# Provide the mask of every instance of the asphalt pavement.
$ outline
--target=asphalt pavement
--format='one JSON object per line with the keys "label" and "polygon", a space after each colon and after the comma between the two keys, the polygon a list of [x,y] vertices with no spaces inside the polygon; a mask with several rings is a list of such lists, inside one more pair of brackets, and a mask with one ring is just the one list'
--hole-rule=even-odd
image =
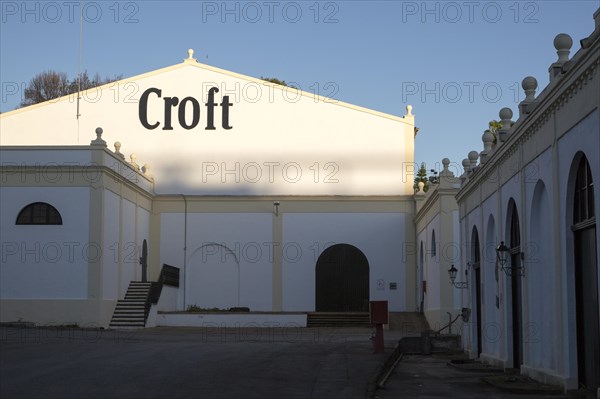
{"label": "asphalt pavement", "polygon": [[78,398],[94,399],[117,398],[221,398],[326,399],[457,398],[581,398],[585,396],[565,396],[560,391],[500,370],[478,369],[471,364],[450,366],[452,359],[461,358],[460,354],[424,356],[404,354],[382,389],[374,389],[374,382],[403,334],[397,331],[385,331],[386,354],[373,354],[372,328],[230,328],[155,328],[139,330],[86,330],[75,328],[50,329],[1,326],[0,331],[0,397],[4,399],[15,398]]}

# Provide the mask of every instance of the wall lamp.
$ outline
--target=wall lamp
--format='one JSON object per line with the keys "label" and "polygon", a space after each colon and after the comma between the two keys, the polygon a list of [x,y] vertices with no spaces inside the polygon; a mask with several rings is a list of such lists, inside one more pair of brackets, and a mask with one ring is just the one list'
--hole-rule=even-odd
{"label": "wall lamp", "polygon": [[273,211],[275,215],[275,216],[279,216],[279,210],[280,202],[278,201],[274,201],[273,203],[274,209],[273,207]]}
{"label": "wall lamp", "polygon": [[[451,284],[456,288],[463,289],[469,288],[468,287],[468,281],[460,282],[456,282],[456,276],[458,271],[453,264],[450,269],[448,269]],[[467,274],[469,270],[465,270],[465,274]]]}
{"label": "wall lamp", "polygon": [[506,266],[510,255],[510,250],[505,244],[502,240],[500,244],[496,249],[497,258],[497,262],[503,272],[508,276],[516,275],[523,276],[525,275],[524,260],[524,253],[522,252],[519,253],[521,260],[518,266],[513,263],[517,263],[512,261],[510,266]]}

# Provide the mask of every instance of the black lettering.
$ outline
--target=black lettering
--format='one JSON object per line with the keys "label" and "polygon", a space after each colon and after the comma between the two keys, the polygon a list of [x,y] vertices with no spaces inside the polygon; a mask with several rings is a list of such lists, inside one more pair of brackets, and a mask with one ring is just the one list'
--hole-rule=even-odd
{"label": "black lettering", "polygon": [[229,125],[229,107],[234,105],[233,104],[229,102],[229,96],[224,96],[222,101],[220,105],[221,105],[222,109],[222,127],[227,130],[233,129],[231,128],[233,127]]}
{"label": "black lettering", "polygon": [[164,121],[165,125],[162,130],[173,130],[173,128],[171,122],[171,116],[172,111],[171,108],[176,106],[180,102],[179,101],[178,97],[165,97],[164,100]]}
{"label": "black lettering", "polygon": [[[191,97],[185,97],[181,102],[179,106],[178,115],[179,123],[183,128],[188,130],[192,129],[198,125],[200,117],[200,104],[195,98]],[[185,118],[186,111],[186,103],[191,102],[193,110],[192,123],[188,125]]]}
{"label": "black lettering", "polygon": [[219,88],[213,87],[209,89],[208,96],[208,100],[206,104],[207,110],[207,122],[205,130],[216,130],[215,126],[214,125],[214,107],[218,105],[214,101],[214,93],[219,92]]}
{"label": "black lettering", "polygon": [[161,95],[161,90],[156,88],[148,88],[142,95],[140,99],[139,106],[139,119],[142,125],[147,129],[152,130],[158,127],[161,123],[157,121],[155,124],[150,124],[148,121],[148,98],[150,94],[155,93],[160,99]]}

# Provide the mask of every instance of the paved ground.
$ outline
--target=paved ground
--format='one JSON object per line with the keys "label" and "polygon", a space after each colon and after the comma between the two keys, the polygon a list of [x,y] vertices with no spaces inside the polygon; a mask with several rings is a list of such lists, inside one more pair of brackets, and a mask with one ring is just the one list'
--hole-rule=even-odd
{"label": "paved ground", "polygon": [[[409,398],[431,399],[436,398],[455,398],[468,399],[483,398],[487,399],[506,398],[522,399],[531,398],[547,398],[558,399],[567,397],[562,395],[556,395],[540,394],[542,387],[538,384],[531,382],[514,387],[518,382],[510,382],[519,379],[507,374],[494,377],[502,389],[493,386],[483,381],[481,378],[495,374],[464,370],[447,366],[450,357],[417,356],[404,356],[391,376],[383,389],[376,392],[374,398],[384,399]],[[511,388],[522,393],[510,392]],[[526,392],[530,384],[530,391]]]}
{"label": "paved ground", "polygon": [[[481,378],[490,374],[446,366],[451,357],[405,355],[387,381],[385,388],[367,395],[369,384],[402,335],[397,331],[385,331],[387,355],[372,354],[371,329],[238,329],[160,328],[132,331],[97,331],[73,329],[0,328],[0,395],[1,399],[16,398],[86,398],[251,398],[297,399],[314,398],[377,398],[381,399],[414,398],[486,398],[563,398],[563,395],[532,395],[528,393],[515,394],[487,384]],[[510,387],[512,378],[499,374],[499,386]]]}
{"label": "paved ground", "polygon": [[158,328],[132,332],[112,331],[21,329],[2,327],[0,331],[0,395],[3,399],[14,398],[87,398],[278,398],[364,398],[367,386],[385,355],[372,355],[371,329],[214,329]]}

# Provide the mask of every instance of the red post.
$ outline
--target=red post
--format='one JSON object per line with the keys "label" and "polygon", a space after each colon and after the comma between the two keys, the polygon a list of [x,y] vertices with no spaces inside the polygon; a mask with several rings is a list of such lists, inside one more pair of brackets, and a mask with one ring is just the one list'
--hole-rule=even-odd
{"label": "red post", "polygon": [[383,324],[376,324],[376,331],[374,343],[374,353],[376,354],[383,353],[385,352],[384,345]]}
{"label": "red post", "polygon": [[385,353],[384,344],[383,325],[388,323],[388,301],[370,301],[370,318],[371,324],[375,324],[376,330],[375,338],[373,342],[374,346],[374,353]]}

